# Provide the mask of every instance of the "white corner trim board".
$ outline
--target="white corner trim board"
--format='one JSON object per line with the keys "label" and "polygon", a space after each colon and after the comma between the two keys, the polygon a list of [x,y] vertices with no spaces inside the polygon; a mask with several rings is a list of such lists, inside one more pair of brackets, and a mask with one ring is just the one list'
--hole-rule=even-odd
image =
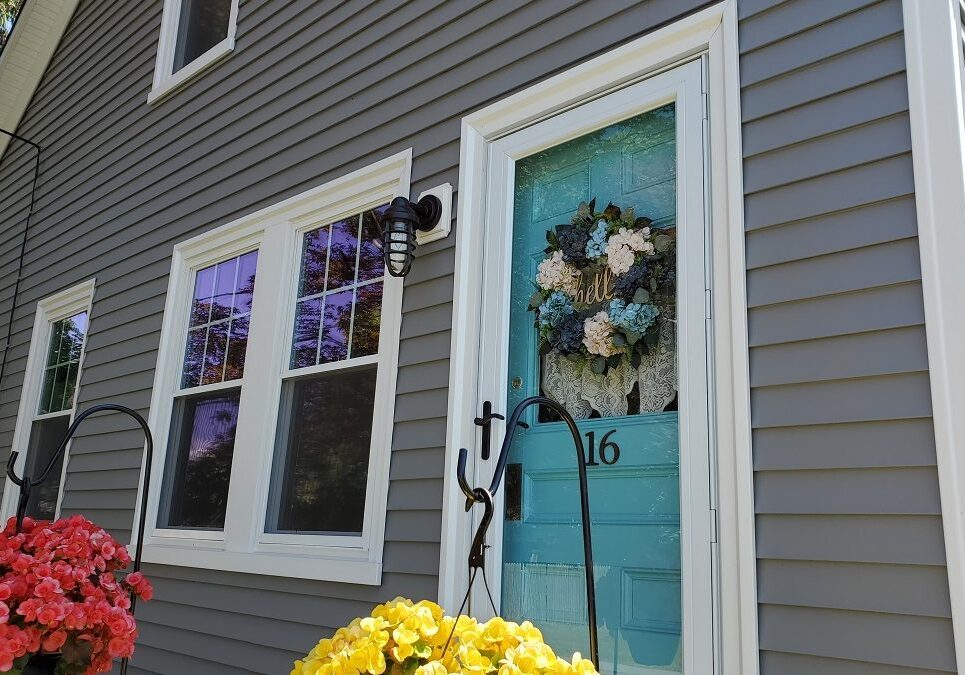
{"label": "white corner trim board", "polygon": [[965,228],[962,223],[965,206],[965,118],[963,111],[963,62],[959,0],[906,0],[903,4],[904,30],[918,231],[932,407],[955,650],[958,664],[965,663],[965,413],[965,303],[965,268],[960,261],[965,246]]}
{"label": "white corner trim board", "polygon": [[472,533],[471,518],[463,511],[465,501],[454,478],[459,447],[474,448],[478,429],[473,424],[479,378],[479,342],[482,331],[479,308],[484,261],[475,239],[487,218],[487,166],[491,145],[500,138],[598,97],[640,81],[701,54],[707,55],[709,83],[708,167],[711,177],[708,199],[712,232],[714,365],[711,374],[716,387],[714,408],[718,505],[719,561],[716,578],[721,671],[728,674],[753,675],[759,671],[756,576],[745,282],[743,208],[736,0],[727,0],[681,19],[471,114],[462,120],[453,320],[439,591],[440,603],[454,612],[466,591],[466,557]]}

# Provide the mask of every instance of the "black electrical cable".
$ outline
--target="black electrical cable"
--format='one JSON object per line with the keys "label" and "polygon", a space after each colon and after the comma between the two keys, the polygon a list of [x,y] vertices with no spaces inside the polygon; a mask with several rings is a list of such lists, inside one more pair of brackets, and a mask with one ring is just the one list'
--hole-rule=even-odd
{"label": "black electrical cable", "polygon": [[7,332],[2,357],[0,357],[0,390],[2,390],[2,384],[13,330],[14,314],[16,309],[23,268],[30,223],[34,208],[37,184],[39,180],[40,170],[41,148],[38,144],[10,131],[0,128],[0,132],[9,136],[32,147],[36,153],[34,173],[30,197],[30,203],[23,230],[16,277],[7,325]]}

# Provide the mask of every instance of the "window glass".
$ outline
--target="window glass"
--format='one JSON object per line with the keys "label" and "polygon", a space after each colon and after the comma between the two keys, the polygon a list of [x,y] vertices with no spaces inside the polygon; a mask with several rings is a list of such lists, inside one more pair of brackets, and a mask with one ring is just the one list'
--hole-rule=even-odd
{"label": "window glass", "polygon": [[164,490],[167,506],[159,518],[159,527],[211,529],[223,529],[225,518],[229,481],[238,415],[240,391],[235,390],[185,398],[177,402],[171,437],[173,446],[169,453]]}
{"label": "window glass", "polygon": [[373,365],[325,373],[321,376],[286,382],[287,420],[283,420],[279,446],[283,449],[273,475],[267,532],[361,535],[363,522],[377,367]]}
{"label": "window glass", "polygon": [[177,72],[227,37],[231,7],[231,0],[181,0],[181,9],[178,24],[178,31],[172,72]]}
{"label": "window glass", "polygon": [[200,270],[196,274],[182,373],[181,386],[185,388],[239,379],[243,376],[245,354],[247,345],[249,321],[257,263],[257,251],[253,251]]}
{"label": "window glass", "polygon": [[[45,468],[66,435],[70,422],[70,415],[65,414],[36,420],[32,423],[26,461],[25,474],[37,478]],[[26,511],[27,515],[37,519],[50,520],[55,518],[63,464],[63,455],[60,455],[44,482],[32,489]]]}
{"label": "window glass", "polygon": [[73,407],[73,403],[79,369],[80,358],[88,325],[88,312],[81,312],[73,316],[57,321],[52,324],[43,377],[43,383],[38,410],[38,414],[44,414],[69,410]]}
{"label": "window glass", "polygon": [[299,368],[375,354],[378,350],[378,342],[384,270],[378,219],[387,206],[383,206],[305,233],[303,240],[290,367]]}

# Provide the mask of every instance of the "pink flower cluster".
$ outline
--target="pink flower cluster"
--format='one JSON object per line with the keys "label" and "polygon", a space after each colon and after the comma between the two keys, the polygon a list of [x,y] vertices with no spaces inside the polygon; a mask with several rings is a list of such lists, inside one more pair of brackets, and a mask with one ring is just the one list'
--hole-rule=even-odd
{"label": "pink flower cluster", "polygon": [[0,673],[23,665],[31,654],[39,652],[60,652],[64,661],[74,667],[69,672],[82,672],[86,675],[110,671],[113,658],[131,656],[138,631],[131,610],[130,592],[147,601],[152,595],[151,585],[141,573],[132,573],[120,580],[114,575],[130,565],[131,560],[126,548],[119,544],[105,531],[81,516],[76,515],[53,522],[24,519],[21,533],[17,534],[15,519],[11,518],[0,535]]}

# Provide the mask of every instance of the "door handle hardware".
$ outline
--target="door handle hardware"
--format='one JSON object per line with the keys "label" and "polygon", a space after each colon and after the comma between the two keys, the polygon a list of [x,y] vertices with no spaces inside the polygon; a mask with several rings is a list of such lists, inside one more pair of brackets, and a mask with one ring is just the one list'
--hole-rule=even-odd
{"label": "door handle hardware", "polygon": [[[491,455],[491,424],[494,419],[504,420],[506,418],[501,414],[492,412],[492,402],[487,400],[483,404],[483,413],[481,417],[474,418],[474,424],[482,428],[482,440],[481,459],[485,460],[489,460]],[[530,425],[522,421],[517,421],[516,425],[524,429],[528,429]]]}

